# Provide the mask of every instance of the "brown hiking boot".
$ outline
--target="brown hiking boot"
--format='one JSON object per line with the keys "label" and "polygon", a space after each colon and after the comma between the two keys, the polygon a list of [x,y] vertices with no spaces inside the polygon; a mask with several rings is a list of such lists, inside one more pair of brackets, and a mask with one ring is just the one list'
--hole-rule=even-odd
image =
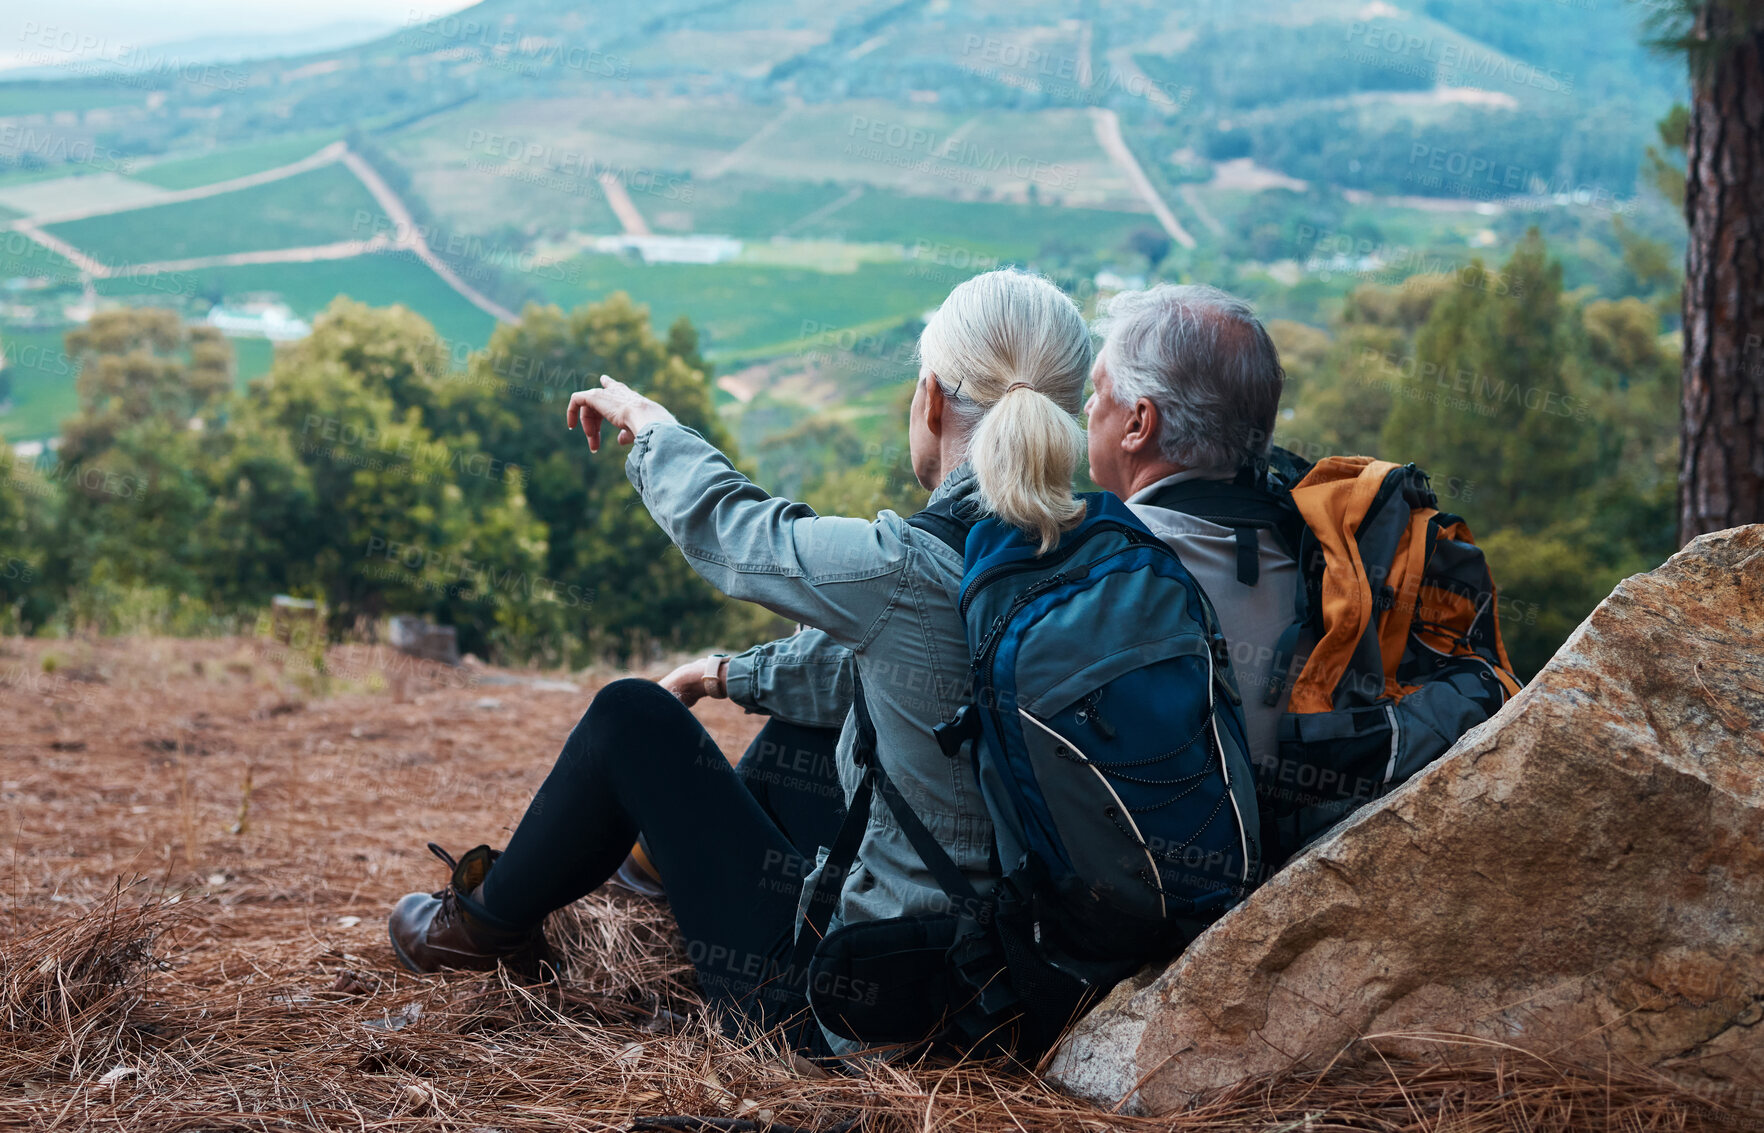
{"label": "brown hiking boot", "polygon": [[501,963],[519,976],[536,979],[555,979],[555,964],[541,925],[528,930],[512,930],[496,923],[478,901],[483,880],[500,852],[483,845],[473,848],[457,862],[439,846],[430,842],[427,847],[453,871],[449,886],[433,894],[411,893],[400,899],[389,918],[388,933],[396,957],[410,971],[422,973],[451,968],[484,971],[494,970]]}

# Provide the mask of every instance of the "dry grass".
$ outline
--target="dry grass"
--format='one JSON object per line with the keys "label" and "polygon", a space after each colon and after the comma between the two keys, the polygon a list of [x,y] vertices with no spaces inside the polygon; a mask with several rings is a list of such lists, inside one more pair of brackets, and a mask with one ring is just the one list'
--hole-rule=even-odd
{"label": "dry grass", "polygon": [[[440,885],[439,870],[421,847],[429,837],[457,849],[503,838],[588,694],[462,679],[460,672],[398,670],[393,659],[359,647],[332,651],[324,680],[269,647],[247,641],[44,643],[0,641],[0,787],[11,871],[0,913],[0,1125],[25,1128],[470,1130],[585,1129],[935,1129],[1420,1130],[1680,1130],[1761,1128],[1754,1116],[1727,1112],[1637,1073],[1570,1071],[1515,1051],[1441,1044],[1435,1063],[1386,1062],[1374,1040],[1357,1045],[1324,1074],[1295,1074],[1243,1088],[1179,1117],[1153,1121],[1103,1113],[1006,1066],[871,1066],[851,1077],[826,1077],[757,1036],[737,1043],[707,1025],[664,908],[632,898],[599,894],[560,915],[552,933],[569,957],[562,985],[532,992],[481,974],[415,978],[396,969],[383,935],[384,912],[402,891]],[[739,746],[757,723],[717,705],[704,714],[725,745]]]}

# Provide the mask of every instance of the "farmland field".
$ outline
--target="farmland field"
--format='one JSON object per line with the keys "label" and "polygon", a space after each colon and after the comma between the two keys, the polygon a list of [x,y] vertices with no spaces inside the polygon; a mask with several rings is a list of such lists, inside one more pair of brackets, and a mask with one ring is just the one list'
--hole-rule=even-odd
{"label": "farmland field", "polygon": [[138,105],[146,101],[147,93],[144,89],[132,89],[118,83],[100,80],[89,82],[56,80],[0,83],[0,117],[9,117]]}
{"label": "farmland field", "polygon": [[928,277],[922,266],[910,262],[864,263],[849,273],[828,273],[802,267],[735,262],[715,265],[631,263],[615,256],[585,255],[567,264],[569,280],[543,282],[547,295],[566,309],[620,290],[650,307],[654,324],[662,330],[678,315],[688,314],[700,331],[705,351],[718,363],[790,349],[820,329],[895,322],[934,307],[948,291],[947,281]]}
{"label": "farmland field", "polygon": [[0,203],[29,216],[54,216],[82,210],[134,209],[151,207],[165,195],[163,189],[111,170],[89,171],[76,166],[80,171],[61,177],[37,177],[26,175],[0,182]]}
{"label": "farmland field", "polygon": [[[615,234],[621,226],[607,203],[603,188],[593,177],[574,173],[559,173],[537,166],[487,159],[486,166],[437,166],[413,170],[412,181],[417,194],[444,222],[437,243],[469,234],[515,230],[549,232],[582,231]],[[652,198],[638,195],[638,209],[650,213]]]}
{"label": "farmland field", "polygon": [[644,197],[633,195],[655,230],[725,234],[747,239],[763,239],[774,235],[902,245],[910,249],[924,245],[945,245],[945,253],[960,248],[967,256],[1025,260],[1049,245],[1082,245],[1099,254],[1115,249],[1131,230],[1157,224],[1150,213],[915,196],[883,188],[823,182],[793,184],[733,175],[715,180],[687,183],[688,201],[650,205]]}
{"label": "farmland field", "polygon": [[1093,136],[1090,117],[1083,110],[1049,110],[1034,114],[1015,112],[954,113],[926,107],[855,101],[807,107],[793,115],[789,122],[743,152],[735,170],[787,180],[861,182],[932,196],[951,194],[1003,194],[1019,198],[1033,189],[1044,199],[1069,198],[1091,204],[1131,205],[1136,198]]}
{"label": "farmland field", "polygon": [[415,169],[464,166],[473,160],[512,160],[536,168],[568,171],[592,161],[597,167],[643,166],[688,173],[709,167],[779,114],[776,107],[731,105],[707,115],[702,107],[677,100],[583,98],[524,100],[470,105],[429,119],[388,139],[387,148],[402,162]]}
{"label": "farmland field", "polygon": [[76,163],[63,163],[34,168],[13,168],[0,173],[0,191],[16,186],[29,184],[78,176],[87,171],[86,167]]}
{"label": "farmland field", "polygon": [[1132,230],[1157,225],[1149,213],[999,202],[977,202],[909,196],[891,192],[869,192],[822,220],[806,227],[805,235],[837,234],[851,241],[896,241],[913,248],[922,243],[948,246],[947,251],[964,250],[973,256],[1028,258],[1051,244],[1076,244],[1100,255],[1115,250]]}
{"label": "farmland field", "polygon": [[[233,266],[99,280],[94,283],[99,296],[176,307],[188,318],[200,319],[214,303],[258,294],[282,299],[300,316],[311,320],[340,294],[378,307],[401,303],[427,318],[446,342],[456,365],[487,342],[495,321],[458,295],[427,267],[408,253],[382,253],[350,260],[295,264]],[[0,415],[0,437],[14,441],[55,435],[60,421],[76,409],[73,368],[62,352],[63,329],[7,329],[0,330],[11,379],[11,411]],[[71,267],[49,252],[13,232],[0,241],[0,277],[45,275],[64,280],[72,277]],[[240,385],[268,372],[273,358],[272,344],[263,339],[232,339]]]}
{"label": "farmland field", "polygon": [[[1137,278],[1215,283],[1255,300],[1263,314],[1327,327],[1353,287],[1504,256],[1533,222],[1564,255],[1567,286],[1615,295],[1628,277],[1609,213],[1546,199],[1484,210],[1417,176],[1414,140],[1532,171],[1594,172],[1611,196],[1631,198],[1638,153],[1623,140],[1658,119],[1683,85],[1622,27],[1631,6],[1558,5],[1526,14],[1474,0],[1286,0],[1264,9],[1150,5],[818,3],[814,0],[712,5],[681,0],[594,16],[610,50],[573,63],[540,46],[581,41],[581,13],[554,0],[505,0],[524,19],[519,40],[490,52],[438,24],[316,58],[261,62],[261,81],[237,92],[154,88],[122,79],[0,83],[0,115],[53,115],[53,130],[135,156],[111,165],[70,157],[39,171],[29,143],[0,148],[0,219],[129,209],[49,226],[53,234],[112,266],[330,243],[382,232],[381,210],[340,165],[202,201],[163,205],[155,199],[296,161],[350,132],[466,281],[511,310],[537,295],[571,308],[623,289],[652,308],[657,326],[687,315],[723,374],[744,368],[753,380],[717,390],[719,401],[766,397],[845,419],[875,414],[867,395],[893,378],[876,356],[828,357],[829,341],[898,330],[970,275],[1004,263],[1044,270],[1093,314],[1098,292]],[[195,319],[221,299],[280,296],[309,319],[338,293],[417,309],[464,352],[485,342],[493,323],[408,255],[335,262],[200,269],[98,281],[100,296],[171,305]],[[594,253],[595,237],[645,227],[658,235],[726,234],[746,244],[733,263],[655,264]],[[1167,249],[1160,224],[1099,138],[1111,113],[1163,202],[1200,243]],[[1415,30],[1483,69],[1405,58],[1355,28]],[[69,264],[9,232],[0,276],[73,277]],[[76,297],[19,284],[15,322],[38,327]],[[269,366],[269,343],[236,343],[243,377]],[[1681,247],[1677,213],[1635,230]],[[8,429],[39,410],[27,379]]]}
{"label": "farmland field", "polygon": [[[462,298],[409,253],[381,253],[347,260],[306,263],[217,267],[181,273],[180,285],[209,303],[258,293],[276,294],[300,316],[311,319],[340,293],[377,307],[401,303],[429,319],[444,338],[476,348],[487,342],[495,321]],[[99,293],[118,297],[162,295],[170,289],[150,278],[100,281]]]}
{"label": "farmland field", "polygon": [[830,182],[808,183],[785,183],[735,174],[710,180],[687,181],[675,189],[674,201],[633,194],[633,199],[656,232],[704,233],[729,235],[747,239],[761,239],[782,234],[798,236],[826,230],[826,225],[811,222],[815,215],[838,206],[829,216],[830,223],[849,203],[847,187]]}
{"label": "farmland field", "polygon": [[[793,108],[730,105],[713,114],[675,100],[539,100],[468,106],[428,120],[388,141],[390,152],[434,185],[443,172],[507,163],[533,175],[582,168],[587,162],[634,182],[690,176],[702,180],[728,173],[795,186],[867,184],[935,197],[951,195],[1024,197],[1032,186],[1040,199],[1129,208],[1140,207],[1124,178],[1097,143],[1087,111],[953,113],[929,107],[900,107],[868,100]],[[632,188],[641,209],[650,210],[638,188]],[[463,217],[461,208],[437,205],[444,212]]]}
{"label": "farmland field", "polygon": [[89,218],[51,226],[50,232],[102,261],[116,265],[305,246],[371,237],[382,222],[376,202],[347,168],[334,164],[259,186],[217,196]]}
{"label": "farmland field", "polygon": [[183,189],[225,181],[285,165],[306,157],[340,136],[336,131],[314,131],[272,138],[266,141],[235,146],[187,157],[173,156],[168,159],[137,167],[132,174],[135,179],[169,189]]}

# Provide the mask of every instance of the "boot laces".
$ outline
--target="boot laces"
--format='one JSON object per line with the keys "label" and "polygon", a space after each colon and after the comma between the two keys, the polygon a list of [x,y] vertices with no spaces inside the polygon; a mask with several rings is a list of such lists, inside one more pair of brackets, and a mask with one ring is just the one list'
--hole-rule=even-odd
{"label": "boot laces", "polygon": [[437,921],[451,920],[456,914],[456,895],[453,878],[457,870],[457,862],[448,852],[436,843],[429,842],[426,847],[448,867],[448,883],[431,895],[441,900],[441,907],[436,916]]}

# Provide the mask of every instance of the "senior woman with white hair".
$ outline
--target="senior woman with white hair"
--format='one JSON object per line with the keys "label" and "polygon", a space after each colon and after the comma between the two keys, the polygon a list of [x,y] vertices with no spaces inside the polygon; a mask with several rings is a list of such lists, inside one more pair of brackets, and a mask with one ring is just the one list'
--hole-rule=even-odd
{"label": "senior woman with white hair", "polygon": [[[813,891],[818,863],[743,782],[679,698],[657,683],[627,678],[596,695],[501,855],[482,845],[453,862],[451,884],[435,895],[410,894],[393,911],[388,930],[400,961],[418,972],[448,967],[538,969],[547,958],[542,919],[609,880],[639,834],[661,877],[707,999],[731,1022],[783,1027],[798,1048],[821,1054],[842,1044],[813,1024],[802,974],[789,969],[802,895]],[[994,885],[991,825],[970,762],[945,756],[932,732],[967,696],[969,652],[958,601],[964,568],[961,553],[891,511],[872,518],[819,517],[808,506],[768,495],[664,407],[605,376],[601,388],[574,394],[566,418],[598,452],[603,421],[631,448],[626,472],[652,515],[703,578],[731,597],[752,601],[809,628],[754,652],[741,676],[762,708],[786,714],[798,702],[810,718],[850,695],[836,686],[841,667],[854,664],[892,780],[945,851],[982,895]],[[908,427],[913,470],[938,507],[1004,519],[1050,548],[1085,515],[1071,484],[1084,441],[1075,419],[1092,358],[1089,332],[1076,305],[1043,277],[1009,269],[980,275],[956,287],[924,328]],[[899,828],[873,811],[836,906],[836,925],[941,910],[946,897]],[[857,727],[845,718],[835,768],[848,798],[860,778],[852,756]],[[889,995],[889,988],[852,989],[851,995]]]}

